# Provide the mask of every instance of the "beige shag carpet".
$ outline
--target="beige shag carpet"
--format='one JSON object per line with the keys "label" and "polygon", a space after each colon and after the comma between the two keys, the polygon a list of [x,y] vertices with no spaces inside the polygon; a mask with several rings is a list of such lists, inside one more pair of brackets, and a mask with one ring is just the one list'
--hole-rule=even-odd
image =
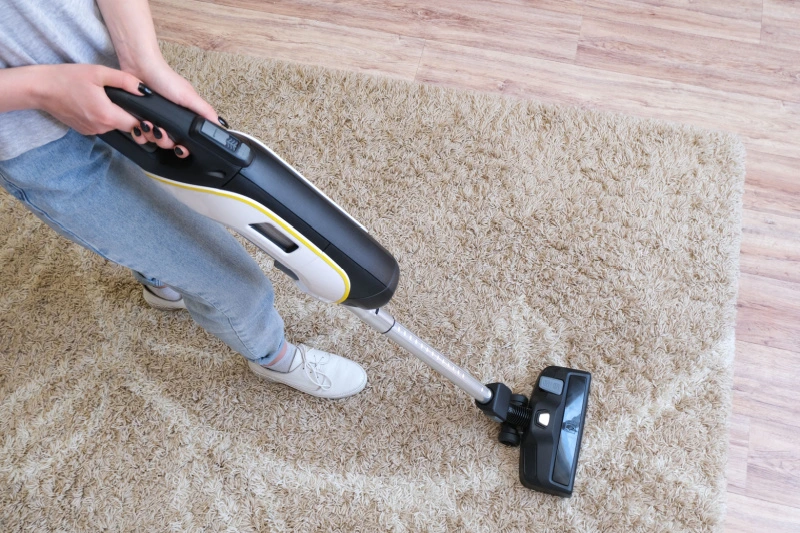
{"label": "beige shag carpet", "polygon": [[593,372],[590,406],[574,496],[568,500],[529,491],[518,483],[518,452],[496,442],[497,425],[482,416],[466,395],[340,308],[318,303],[298,292],[264,255],[257,258],[274,282],[290,338],[353,357],[365,367],[371,380],[363,393],[343,401],[324,401],[261,381],[248,372],[242,358],[195,326],[187,313],[166,314],[147,307],[130,273],[63,240],[4,193],[0,197],[0,358],[0,528],[4,531],[541,531],[708,531],[720,528],[724,512],[727,422],[730,405],[744,151],[736,137],[677,125],[444,89],[310,67],[164,45],[165,55],[233,125],[262,139],[364,223],[397,258],[404,273],[390,312],[484,382],[500,380],[526,395],[546,364],[570,366]]}

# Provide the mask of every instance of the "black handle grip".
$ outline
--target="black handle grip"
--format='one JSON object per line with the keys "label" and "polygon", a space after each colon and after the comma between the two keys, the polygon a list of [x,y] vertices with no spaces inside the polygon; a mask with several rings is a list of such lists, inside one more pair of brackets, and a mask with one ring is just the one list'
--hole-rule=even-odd
{"label": "black handle grip", "polygon": [[142,145],[135,142],[128,134],[115,130],[99,136],[107,143],[118,150],[148,172],[167,178],[198,185],[221,186],[233,177],[243,166],[247,166],[252,159],[252,152],[245,140],[230,133],[188,109],[172,102],[150,90],[145,95],[135,95],[118,88],[105,87],[105,91],[111,101],[139,120],[145,120],[166,131],[174,142],[188,148],[190,155],[186,158],[179,158],[170,150],[156,149],[152,144]]}
{"label": "black handle grip", "polygon": [[195,121],[202,118],[192,111],[174,103],[151,91],[150,94],[139,96],[117,88],[105,87],[105,91],[111,101],[138,119],[148,121],[162,128],[169,133],[172,139],[178,144],[182,144],[191,150],[193,148],[187,144],[192,144],[190,132]]}

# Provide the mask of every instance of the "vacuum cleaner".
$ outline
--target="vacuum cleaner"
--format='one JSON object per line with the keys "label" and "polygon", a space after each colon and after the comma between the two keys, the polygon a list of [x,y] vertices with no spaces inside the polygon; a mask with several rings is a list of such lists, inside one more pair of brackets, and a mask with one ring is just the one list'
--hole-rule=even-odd
{"label": "vacuum cleaner", "polygon": [[225,129],[147,89],[140,97],[115,88],[105,88],[110,100],[140,120],[146,120],[166,131],[175,142],[188,148],[191,154],[183,159],[152,144],[139,145],[125,132],[113,131],[102,135],[103,140],[139,165],[148,175],[190,208],[227,226],[270,255],[278,269],[290,276],[302,291],[322,301],[341,304],[368,325],[420,359],[474,399],[477,407],[500,426],[498,440],[507,446],[520,446],[519,477],[525,487],[564,497],[572,495],[587,409],[591,377],[589,372],[551,365],[542,371],[529,397],[513,393],[504,383],[483,384],[399,323],[383,308],[391,299],[401,278],[398,262],[362,225],[262,142],[247,134]]}

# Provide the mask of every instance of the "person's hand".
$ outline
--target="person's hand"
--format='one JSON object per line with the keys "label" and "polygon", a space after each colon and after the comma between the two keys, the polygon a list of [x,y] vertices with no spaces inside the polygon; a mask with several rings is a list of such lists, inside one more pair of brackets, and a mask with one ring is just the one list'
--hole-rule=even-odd
{"label": "person's hand", "polygon": [[[174,71],[162,58],[144,63],[148,66],[145,70],[136,70],[133,74],[142,79],[146,86],[165,98],[177,104],[187,108],[215,123],[220,120],[213,107],[200,97],[190,83]],[[180,157],[188,156],[188,150],[182,146],[176,146],[164,130],[147,121],[143,121],[136,127],[142,131],[140,136],[134,130],[134,140],[139,143],[152,142],[165,149],[175,149],[175,153]]]}
{"label": "person's hand", "polygon": [[[141,122],[111,101],[105,93],[104,87],[108,86],[122,89],[133,94],[141,94],[140,89],[141,82],[139,78],[130,73],[98,65],[78,64],[60,64],[37,67],[42,83],[37,89],[39,103],[37,107],[49,113],[57,119],[83,135],[93,135],[102,134],[115,129],[130,133],[135,142],[141,144],[153,142],[163,149],[174,149],[177,156],[185,159],[189,154],[188,148],[176,145],[162,129],[153,127],[151,123]],[[188,83],[178,76],[183,82]]]}
{"label": "person's hand", "polygon": [[116,87],[133,94],[141,94],[139,87],[143,80],[147,86],[167,99],[192,110],[209,120],[217,122],[219,118],[213,108],[199,96],[190,83],[172,70],[162,59],[151,64],[144,76],[139,77],[131,73],[98,65],[76,64],[63,64],[34,67],[41,82],[37,88],[38,108],[47,112],[66,125],[84,135],[97,135],[116,129],[130,133],[134,141],[140,144],[151,142],[164,149],[173,149],[178,157],[184,158],[189,155],[188,149],[175,143],[163,129],[145,121],[140,121],[112,102],[105,93],[104,86]]}
{"label": "person's hand", "polygon": [[[120,69],[140,79],[148,87],[170,101],[190,109],[212,122],[220,122],[214,109],[198,95],[190,83],[173,71],[162,57],[158,43],[152,17],[147,0],[128,1],[108,0],[97,0],[97,4],[108,30],[119,60]],[[175,153],[180,157],[186,157],[189,151],[181,146],[175,147],[173,142],[166,133],[149,122],[142,122],[132,133],[137,142],[154,142],[162,148],[175,148]]]}
{"label": "person's hand", "polygon": [[134,94],[140,94],[138,88],[140,80],[131,74],[99,65],[73,64],[59,64],[39,67],[41,83],[36,89],[39,101],[38,108],[47,112],[60,121],[84,135],[102,134],[115,129],[131,132],[140,122],[121,108],[112,103],[105,93],[104,87],[108,86],[120,88]]}

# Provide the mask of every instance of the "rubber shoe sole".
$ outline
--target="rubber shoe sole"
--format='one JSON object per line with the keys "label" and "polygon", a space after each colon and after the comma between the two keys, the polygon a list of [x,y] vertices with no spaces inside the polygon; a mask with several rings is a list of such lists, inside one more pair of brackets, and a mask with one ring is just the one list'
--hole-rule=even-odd
{"label": "rubber shoe sole", "polygon": [[145,301],[153,308],[164,311],[177,311],[186,308],[183,298],[174,301],[165,299],[158,296],[148,290],[147,286],[143,285],[143,296]]}

